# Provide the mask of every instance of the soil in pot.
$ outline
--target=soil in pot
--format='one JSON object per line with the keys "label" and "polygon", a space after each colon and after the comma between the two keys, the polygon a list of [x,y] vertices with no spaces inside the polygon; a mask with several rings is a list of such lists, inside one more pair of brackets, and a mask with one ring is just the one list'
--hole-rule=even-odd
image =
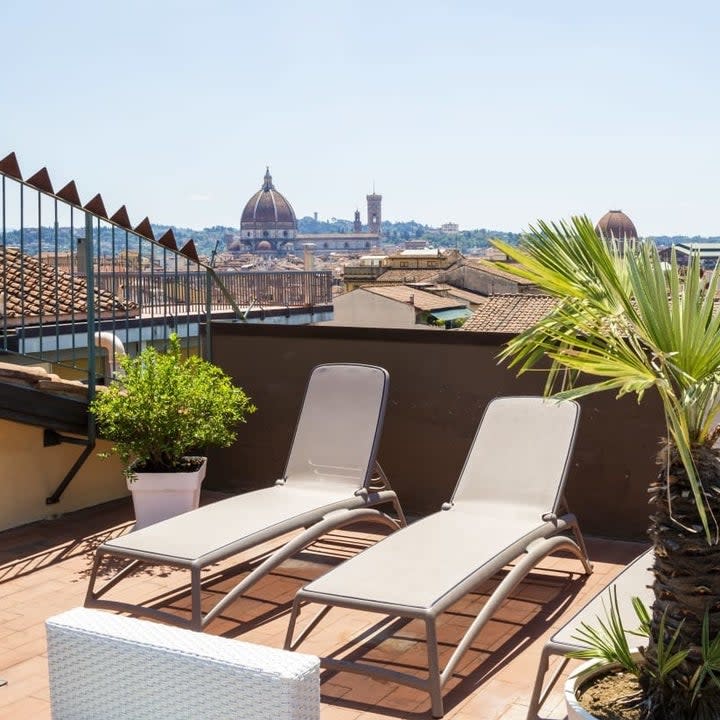
{"label": "soil in pot", "polygon": [[641,714],[638,700],[641,690],[636,676],[628,672],[618,671],[599,676],[582,686],[578,695],[578,700],[584,709],[599,720],[640,720]]}

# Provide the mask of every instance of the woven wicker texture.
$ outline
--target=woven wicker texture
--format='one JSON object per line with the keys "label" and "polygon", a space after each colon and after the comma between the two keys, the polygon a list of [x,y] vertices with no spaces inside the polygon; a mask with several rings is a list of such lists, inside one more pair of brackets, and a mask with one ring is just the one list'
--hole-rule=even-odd
{"label": "woven wicker texture", "polygon": [[319,661],[316,657],[275,649],[85,608],[76,608],[46,621],[52,714],[54,720],[141,720],[145,718],[156,720],[228,720],[235,718],[246,720],[318,720],[320,713]]}

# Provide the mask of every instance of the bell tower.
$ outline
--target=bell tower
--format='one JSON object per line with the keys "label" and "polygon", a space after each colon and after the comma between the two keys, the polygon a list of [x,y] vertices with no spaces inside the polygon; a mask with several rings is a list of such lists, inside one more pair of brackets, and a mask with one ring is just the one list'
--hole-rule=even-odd
{"label": "bell tower", "polygon": [[376,194],[373,186],[373,193],[367,195],[368,229],[369,233],[376,233],[380,235],[382,231],[381,229],[382,217],[381,211],[382,195]]}
{"label": "bell tower", "polygon": [[358,233],[362,233],[362,223],[360,217],[360,212],[356,209],[354,217],[353,232]]}

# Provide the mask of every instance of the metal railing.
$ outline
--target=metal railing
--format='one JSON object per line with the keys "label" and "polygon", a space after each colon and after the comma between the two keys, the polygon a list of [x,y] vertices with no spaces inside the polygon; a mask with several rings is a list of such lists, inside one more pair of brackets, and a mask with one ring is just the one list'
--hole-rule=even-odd
{"label": "metal railing", "polygon": [[278,272],[246,273],[218,272],[200,260],[192,239],[179,249],[171,229],[157,239],[147,218],[133,228],[124,205],[110,216],[99,193],[83,206],[73,180],[56,192],[45,168],[24,180],[13,152],[0,161],[0,353],[10,353],[44,363],[62,375],[86,380],[92,398],[95,383],[107,380],[122,353],[135,354],[149,342],[163,348],[172,332],[180,337],[185,353],[209,353],[210,343],[200,344],[200,326],[219,316],[244,320],[250,307],[311,307],[332,302],[330,272]]}

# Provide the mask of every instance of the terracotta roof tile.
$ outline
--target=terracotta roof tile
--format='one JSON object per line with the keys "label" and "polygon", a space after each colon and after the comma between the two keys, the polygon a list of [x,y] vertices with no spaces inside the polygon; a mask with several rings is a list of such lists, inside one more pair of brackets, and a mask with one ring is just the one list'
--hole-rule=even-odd
{"label": "terracotta roof tile", "polygon": [[519,285],[526,286],[535,285],[530,281],[512,274],[498,267],[496,263],[487,260],[477,259],[466,260],[465,264],[493,275],[516,282]]}
{"label": "terracotta roof tile", "polygon": [[437,269],[424,269],[420,270],[406,269],[391,269],[378,276],[376,283],[399,283],[436,281],[442,271]]}
{"label": "terracotta roof tile", "polygon": [[74,398],[87,399],[87,386],[79,380],[70,380],[64,379],[52,373],[48,373],[44,368],[37,366],[28,366],[5,362],[0,362],[0,383],[17,385]]}
{"label": "terracotta roof tile", "polygon": [[462,331],[483,332],[496,332],[519,333],[529,328],[550,312],[557,305],[557,300],[551,296],[531,294],[490,295],[487,300],[462,326]]}
{"label": "terracotta roof tile", "polygon": [[457,298],[461,300],[466,301],[472,304],[476,304],[480,305],[485,303],[488,299],[487,296],[463,289],[450,286],[447,287],[447,292],[450,297]]}
{"label": "terracotta roof tile", "polygon": [[424,312],[437,310],[459,308],[463,308],[466,306],[450,298],[443,297],[404,285],[390,286],[373,286],[365,286],[361,289],[401,302],[408,303],[412,301],[416,308]]}
{"label": "terracotta roof tile", "polygon": [[[24,317],[36,317],[40,315],[64,316],[74,314],[84,315],[87,311],[88,286],[84,279],[40,262],[34,257],[21,253],[19,249],[14,247],[0,248],[0,316],[4,315],[8,319]],[[96,290],[96,312],[126,311],[135,306],[131,303],[125,303],[106,290]]]}

